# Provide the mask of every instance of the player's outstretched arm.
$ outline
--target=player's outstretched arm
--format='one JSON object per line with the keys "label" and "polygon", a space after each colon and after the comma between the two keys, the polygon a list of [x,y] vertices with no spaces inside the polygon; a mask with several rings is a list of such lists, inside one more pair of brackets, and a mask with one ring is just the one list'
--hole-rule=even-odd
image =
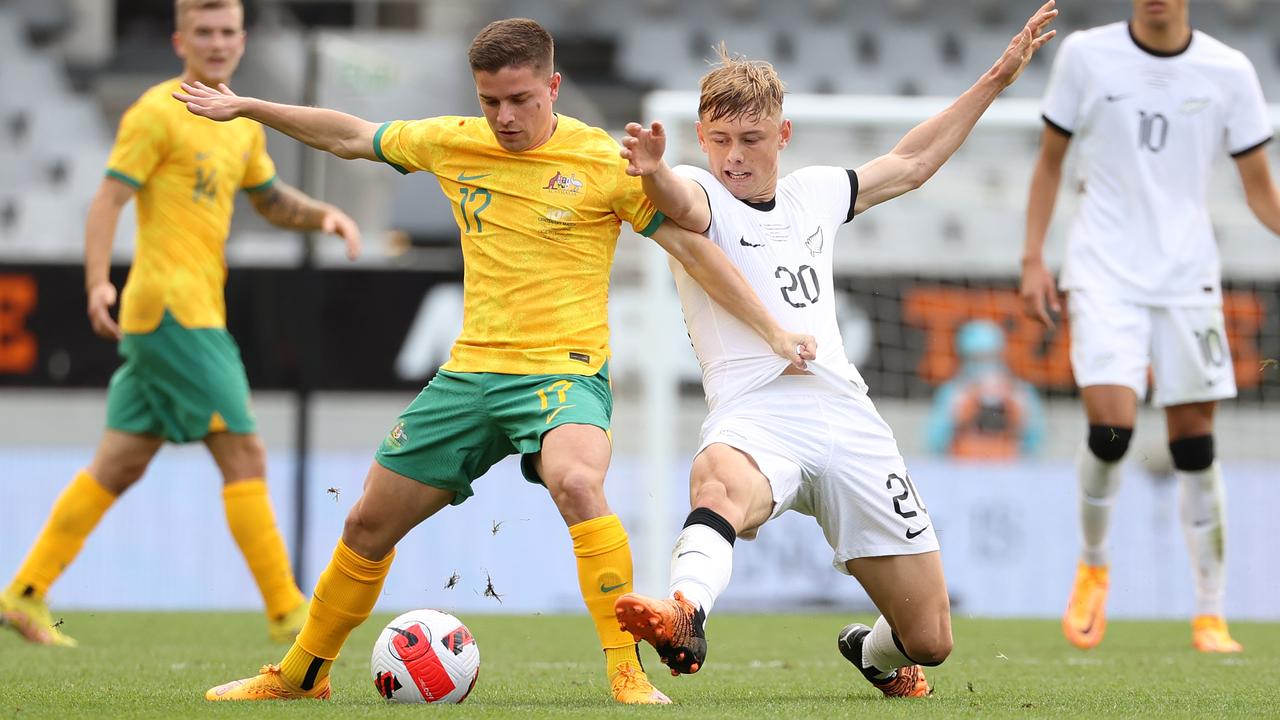
{"label": "player's outstretched arm", "polygon": [[103,179],[90,205],[87,216],[85,235],[85,285],[87,297],[87,312],[92,329],[98,336],[118,341],[121,337],[121,330],[109,311],[117,302],[117,290],[109,278],[113,241],[121,211],[135,193],[134,187],[112,177]]}
{"label": "player's outstretched arm", "polygon": [[1024,313],[1047,327],[1053,328],[1055,322],[1049,312],[1060,313],[1061,307],[1053,276],[1044,263],[1043,250],[1061,180],[1063,164],[1070,138],[1055,128],[1045,127],[1039,153],[1030,184],[1027,209],[1020,289]]}
{"label": "player's outstretched arm", "polygon": [[627,175],[641,176],[643,189],[654,206],[668,218],[685,229],[700,233],[708,231],[711,221],[711,213],[706,193],[694,180],[677,175],[663,159],[666,139],[663,124],[655,121],[648,129],[637,123],[629,123],[626,127],[627,136],[622,139],[621,156],[628,160]]}
{"label": "player's outstretched arm", "polygon": [[946,109],[915,127],[887,154],[858,167],[859,191],[855,206],[855,214],[920,187],[948,160],[966,139],[978,120],[1000,93],[1017,79],[1036,51],[1051,39],[1057,32],[1045,30],[1058,14],[1054,0],[1048,0],[1028,21],[1020,33],[1014,37],[998,61],[977,82]]}
{"label": "player's outstretched arm", "polygon": [[684,229],[671,222],[664,222],[651,236],[660,246],[676,259],[713,300],[751,328],[770,345],[774,353],[801,369],[806,367],[805,361],[816,358],[817,340],[811,335],[787,332],[775,320],[741,272],[729,259],[722,250],[706,237]]}
{"label": "player's outstretched arm", "polygon": [[373,140],[379,125],[354,116],[330,109],[286,105],[248,97],[237,96],[224,83],[213,89],[199,82],[182,84],[182,91],[172,93],[175,99],[184,103],[191,113],[219,121],[226,121],[239,117],[250,118],[317,149],[325,151],[344,159],[376,159]]}
{"label": "player's outstretched arm", "polygon": [[1280,189],[1273,183],[1266,151],[1260,147],[1236,158],[1237,168],[1244,188],[1248,206],[1256,217],[1273,233],[1280,234]]}
{"label": "player's outstretched arm", "polygon": [[301,191],[277,179],[267,189],[249,193],[252,205],[259,214],[274,225],[282,228],[306,231],[318,230],[341,237],[345,241],[348,258],[354,260],[359,256],[361,245],[360,232],[356,222],[338,208],[310,197]]}

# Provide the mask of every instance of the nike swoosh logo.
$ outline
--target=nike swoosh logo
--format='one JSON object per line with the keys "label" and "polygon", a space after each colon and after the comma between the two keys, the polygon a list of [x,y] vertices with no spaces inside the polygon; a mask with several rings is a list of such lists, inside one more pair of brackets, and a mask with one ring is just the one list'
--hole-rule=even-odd
{"label": "nike swoosh logo", "polygon": [[740,244],[745,247],[763,247],[764,243],[755,244],[747,242],[744,237],[740,237]]}
{"label": "nike swoosh logo", "polygon": [[1131,94],[1111,95],[1109,94],[1104,96],[1107,102],[1116,102],[1127,98],[1131,96]]}
{"label": "nike swoosh logo", "polygon": [[615,585],[606,585],[602,583],[599,590],[603,593],[609,593],[614,591],[620,589],[628,584],[627,581],[624,581]]}
{"label": "nike swoosh logo", "polygon": [[689,554],[699,554],[709,558],[709,555],[703,552],[695,550],[686,551],[678,554],[677,559]]}
{"label": "nike swoosh logo", "polygon": [[456,179],[460,182],[467,182],[476,180],[481,179],[487,177],[491,175],[490,173],[467,176],[465,172],[461,172]]}
{"label": "nike swoosh logo", "polygon": [[909,528],[905,533],[906,539],[910,540],[915,538],[921,534],[929,528],[928,524],[918,530],[913,531]]}
{"label": "nike swoosh logo", "polygon": [[576,405],[563,405],[558,407],[547,416],[546,420],[546,424],[548,424],[562,411],[569,408],[576,407]]}
{"label": "nike swoosh logo", "polygon": [[419,639],[416,635],[396,627],[392,627],[391,630],[405,638],[407,642],[407,647],[412,647],[417,643]]}
{"label": "nike swoosh logo", "polygon": [[1085,627],[1080,630],[1080,634],[1088,636],[1092,631],[1097,620],[1097,614],[1095,613],[1090,615],[1089,622]]}

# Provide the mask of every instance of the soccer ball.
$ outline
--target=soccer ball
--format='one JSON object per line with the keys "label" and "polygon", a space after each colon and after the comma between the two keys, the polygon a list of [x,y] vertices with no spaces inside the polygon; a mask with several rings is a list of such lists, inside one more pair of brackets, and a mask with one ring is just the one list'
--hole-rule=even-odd
{"label": "soccer ball", "polygon": [[478,677],[480,658],[478,647],[468,628],[453,615],[430,609],[421,609],[405,613],[394,619],[385,627],[374,646],[371,661],[371,670],[375,688],[387,700],[404,703],[460,703],[470,694]]}

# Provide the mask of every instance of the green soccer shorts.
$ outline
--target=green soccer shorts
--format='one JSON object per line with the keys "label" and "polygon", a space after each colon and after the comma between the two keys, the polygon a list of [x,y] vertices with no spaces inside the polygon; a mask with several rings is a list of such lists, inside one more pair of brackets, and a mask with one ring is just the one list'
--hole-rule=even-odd
{"label": "green soccer shorts", "polygon": [[111,377],[108,391],[107,427],[132,434],[158,436],[176,444],[201,440],[212,432],[253,433],[257,428],[249,403],[249,386],[238,347],[229,333],[223,328],[184,328],[167,310],[160,324],[153,332],[141,334],[125,334],[119,344],[119,353],[125,362]]}
{"label": "green soccer shorts", "polygon": [[541,483],[528,456],[540,450],[544,433],[565,424],[587,424],[609,431],[612,408],[612,396],[606,366],[595,376],[569,375],[517,375],[490,373],[463,373],[441,370],[400,416],[374,457],[381,466],[427,485],[456,492],[453,504],[460,504],[474,494],[471,484],[499,460],[511,454],[523,454],[521,469],[528,482]]}

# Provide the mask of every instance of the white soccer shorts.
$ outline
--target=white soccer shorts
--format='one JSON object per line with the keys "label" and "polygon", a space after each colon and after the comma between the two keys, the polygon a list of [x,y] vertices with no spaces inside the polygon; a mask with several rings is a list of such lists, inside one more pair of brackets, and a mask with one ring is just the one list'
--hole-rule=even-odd
{"label": "white soccer shorts", "polygon": [[791,509],[816,519],[834,552],[833,567],[847,575],[846,560],[863,557],[919,554],[940,549],[932,521],[908,473],[890,428],[879,415],[870,399],[857,389],[844,393],[817,376],[783,376],[720,407],[704,421],[699,452],[714,443],[722,443],[750,455],[770,483],[775,504],[770,520]]}
{"label": "white soccer shorts", "polygon": [[1074,289],[1069,295],[1072,369],[1078,386],[1119,385],[1132,388],[1141,400],[1147,393],[1149,367],[1153,386],[1152,404],[1159,407],[1232,398],[1237,394],[1233,363],[1227,341],[1222,306],[1151,306],[1105,297]]}

